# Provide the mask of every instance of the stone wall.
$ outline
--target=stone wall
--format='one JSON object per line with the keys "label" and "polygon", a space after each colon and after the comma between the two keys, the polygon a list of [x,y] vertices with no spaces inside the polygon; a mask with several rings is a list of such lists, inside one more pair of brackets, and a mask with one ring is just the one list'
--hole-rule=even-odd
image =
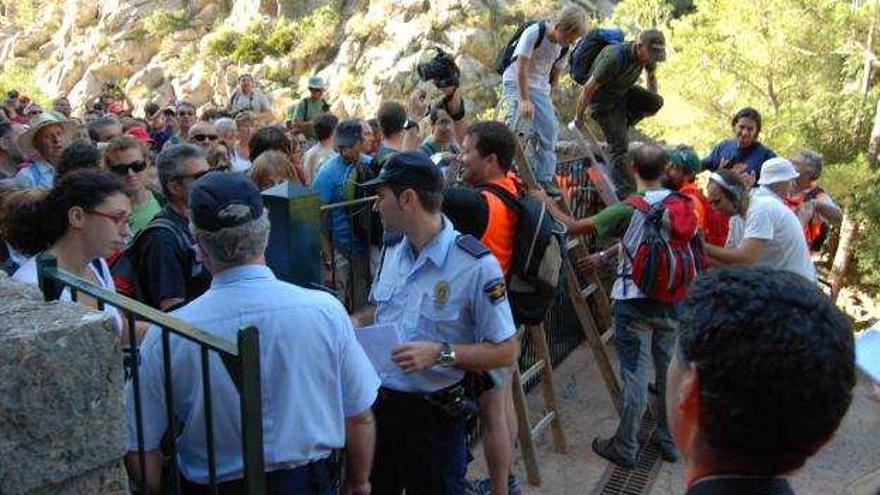
{"label": "stone wall", "polygon": [[0,453],[0,494],[125,494],[125,478],[120,462],[125,446],[125,425],[122,394],[123,380],[120,348],[110,319],[98,312],[85,309],[72,303],[58,302],[44,303],[37,287],[0,279],[0,375]]}

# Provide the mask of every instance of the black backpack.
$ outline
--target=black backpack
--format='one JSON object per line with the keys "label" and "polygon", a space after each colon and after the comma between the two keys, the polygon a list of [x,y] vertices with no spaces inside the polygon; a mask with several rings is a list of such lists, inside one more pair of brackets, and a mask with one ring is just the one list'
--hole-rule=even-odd
{"label": "black backpack", "polygon": [[142,289],[141,275],[139,269],[140,249],[139,251],[140,242],[148,231],[156,229],[164,229],[172,233],[180,250],[188,250],[189,242],[172,220],[162,217],[155,217],[131,240],[124,250],[117,252],[107,260],[116,290],[120,294],[144,303],[148,304]]}
{"label": "black backpack", "polygon": [[[354,237],[372,246],[382,246],[383,229],[379,215],[372,210],[373,202],[364,202],[347,207],[347,211],[352,223],[352,233]],[[375,166],[375,160],[369,164],[360,160],[352,166],[348,173],[344,187],[346,200],[356,200],[371,196],[371,190],[360,185],[376,177],[381,169]]]}
{"label": "black backpack", "polygon": [[[538,22],[539,28],[539,33],[533,49],[537,49],[544,39],[547,28],[547,21],[530,21],[519,26],[502,50],[498,54],[493,66],[497,74],[503,75],[506,70],[516,59],[514,55],[518,42],[526,28]],[[565,45],[562,49],[559,56],[554,62],[554,66],[568,53],[569,47]]]}
{"label": "black backpack", "polygon": [[514,195],[499,185],[489,184],[478,187],[482,191],[487,191],[499,198],[507,207],[517,212],[519,216],[514,237],[514,252],[508,275],[508,295],[514,319],[517,324],[535,325],[543,322],[547,311],[555,299],[563,262],[564,230],[551,215],[544,203],[525,193]]}
{"label": "black backpack", "polygon": [[[569,59],[569,67],[571,78],[577,83],[583,85],[588,81],[595,60],[603,49],[610,45],[621,45],[624,40],[624,32],[618,28],[597,28],[589,31],[586,35],[582,37],[571,52]],[[618,65],[622,66],[624,52],[619,46],[617,52]]]}

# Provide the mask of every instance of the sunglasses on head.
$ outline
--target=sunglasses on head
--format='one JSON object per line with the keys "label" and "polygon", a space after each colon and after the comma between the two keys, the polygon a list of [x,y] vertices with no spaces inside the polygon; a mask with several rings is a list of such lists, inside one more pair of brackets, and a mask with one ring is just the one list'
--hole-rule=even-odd
{"label": "sunglasses on head", "polygon": [[142,160],[124,164],[119,164],[109,165],[109,170],[114,173],[120,175],[127,175],[130,170],[135,173],[139,173],[145,169],[147,165],[146,161]]}
{"label": "sunglasses on head", "polygon": [[207,141],[215,141],[218,139],[218,135],[202,134],[197,134],[192,136],[192,140],[200,142]]}

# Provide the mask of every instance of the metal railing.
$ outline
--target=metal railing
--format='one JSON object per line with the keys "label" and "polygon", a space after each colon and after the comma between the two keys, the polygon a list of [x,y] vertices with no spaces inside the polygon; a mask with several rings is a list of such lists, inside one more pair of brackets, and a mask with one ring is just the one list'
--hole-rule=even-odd
{"label": "metal railing", "polygon": [[99,311],[109,305],[123,312],[127,321],[128,343],[125,348],[124,367],[132,382],[138,449],[138,465],[142,479],[147,475],[146,465],[139,368],[139,353],[135,328],[136,319],[150,322],[160,328],[163,353],[164,388],[170,449],[170,463],[166,472],[168,484],[164,487],[172,493],[180,493],[180,475],[177,465],[175,439],[177,435],[174,414],[170,335],[175,335],[196,344],[200,348],[205,417],[207,454],[210,493],[217,493],[218,487],[214,443],[209,364],[210,351],[217,352],[239,393],[240,403],[244,481],[248,494],[265,494],[263,446],[261,388],[258,329],[252,326],[239,330],[237,342],[231,342],[197,328],[146,305],[90,283],[58,268],[57,261],[52,255],[42,254],[37,259],[38,283],[46,301],[58,299],[64,287],[68,288],[71,300],[77,302],[79,292],[96,299]]}

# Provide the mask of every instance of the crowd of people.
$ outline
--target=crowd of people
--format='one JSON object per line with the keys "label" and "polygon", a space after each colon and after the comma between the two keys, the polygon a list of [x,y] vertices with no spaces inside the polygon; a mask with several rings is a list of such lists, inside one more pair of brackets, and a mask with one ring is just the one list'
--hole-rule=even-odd
{"label": "crowd of people", "polygon": [[[252,75],[244,74],[225,108],[198,108],[186,101],[148,103],[140,110],[111,82],[77,114],[63,95],[46,111],[16,91],[8,91],[0,113],[0,228],[2,269],[18,281],[37,284],[36,254],[51,253],[62,269],[234,342],[238,328],[255,325],[260,333],[264,451],[269,493],[329,494],[336,471],[333,452],[345,449],[347,493],[410,494],[522,493],[513,469],[517,436],[511,378],[520,345],[507,282],[522,269],[516,241],[526,201],[543,204],[571,235],[596,235],[612,246],[573,262],[583,271],[616,264],[612,292],[615,345],[623,390],[619,424],[613,437],[593,439],[592,450],[617,466],[634,468],[640,448],[638,429],[648,403],[650,366],[654,366],[658,445],[665,462],[685,456],[688,493],[791,493],[784,478],[829,440],[848,407],[855,381],[852,336],[846,321],[819,289],[812,259],[842,212],[818,185],[823,158],[807,149],[786,160],[758,141],[762,122],[758,111],[746,107],[732,116],[732,138],[722,140],[703,161],[690,146],[629,145],[628,128],[662,108],[655,71],[665,59],[665,40],[661,31],[648,29],[632,42],[587,29],[586,13],[571,5],[518,31],[501,72],[505,121],[470,122],[457,75],[442,57],[423,71],[441,95],[433,100],[422,85],[407,102],[383,101],[374,116],[337,118],[325,98],[325,80],[309,77],[308,92],[279,122]],[[199,348],[172,338],[173,419],[166,416],[162,334],[137,320],[133,330],[117,308],[105,307],[123,342],[133,334],[139,343],[140,396],[127,384],[128,439],[126,465],[136,490],[161,494],[166,488],[163,440],[172,420],[184,493],[209,493]],[[555,151],[559,124],[551,94],[569,53],[580,54],[596,42],[576,108],[576,125],[591,115],[603,130],[610,153],[611,180],[621,201],[587,217],[571,218],[557,203],[566,193],[557,180]],[[282,281],[265,265],[270,230],[288,226],[271,224],[260,192],[287,183],[309,188],[320,202],[322,291]],[[238,394],[219,357],[210,357],[216,470],[222,494],[245,493]],[[489,478],[467,481],[466,419],[480,415]],[[524,133],[537,138],[531,168],[541,189],[528,192],[514,159]],[[388,370],[358,343],[360,332],[386,332]],[[139,427],[146,455],[144,472],[137,458]],[[98,309],[98,302],[82,295],[76,303]],[[134,401],[141,403],[143,423],[136,425]],[[60,288],[55,297],[70,300],[69,291]],[[644,70],[648,88],[636,85]]]}

